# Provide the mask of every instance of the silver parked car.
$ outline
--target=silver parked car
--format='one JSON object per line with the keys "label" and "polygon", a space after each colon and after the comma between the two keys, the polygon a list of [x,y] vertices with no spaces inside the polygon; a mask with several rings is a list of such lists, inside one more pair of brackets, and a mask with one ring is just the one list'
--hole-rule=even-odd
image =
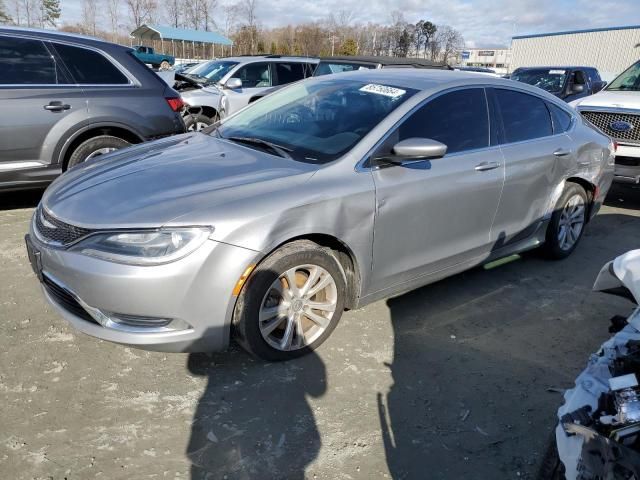
{"label": "silver parked car", "polygon": [[280,360],[302,355],[321,344],[332,332],[345,309],[357,308],[373,301],[419,287],[496,258],[541,246],[554,258],[565,258],[575,249],[587,222],[597,211],[610,186],[613,173],[613,147],[609,138],[586,124],[572,108],[542,90],[512,81],[460,72],[389,69],[361,71],[309,79],[274,93],[210,129],[141,145],[74,168],[51,185],[34,214],[27,242],[30,257],[50,303],[80,331],[106,340],[162,351],[208,351],[226,348],[231,332],[246,349],[263,359]]}

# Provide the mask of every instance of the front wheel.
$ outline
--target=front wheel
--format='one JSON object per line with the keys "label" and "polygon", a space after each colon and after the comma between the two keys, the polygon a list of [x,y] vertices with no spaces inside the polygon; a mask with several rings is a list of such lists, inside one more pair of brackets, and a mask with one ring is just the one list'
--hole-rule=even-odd
{"label": "front wheel", "polygon": [[185,126],[187,132],[199,131],[203,129],[208,127],[218,121],[217,115],[213,118],[208,117],[202,113],[189,113],[183,117]]}
{"label": "front wheel", "polygon": [[336,326],[343,312],[345,301],[345,277],[341,266],[331,250],[309,241],[295,241],[277,250],[263,261],[252,274],[239,296],[234,312],[234,333],[238,343],[250,353],[264,360],[279,361],[295,358],[311,352],[327,339]]}
{"label": "front wheel", "polygon": [[586,192],[580,185],[573,183],[567,183],[554,211],[547,231],[544,249],[548,256],[555,259],[562,259],[568,257],[577,246],[582,236],[587,219],[587,210],[588,200]]}
{"label": "front wheel", "polygon": [[161,71],[162,70],[165,71],[165,70],[169,70],[171,66],[169,62],[165,60],[161,62],[159,67]]}

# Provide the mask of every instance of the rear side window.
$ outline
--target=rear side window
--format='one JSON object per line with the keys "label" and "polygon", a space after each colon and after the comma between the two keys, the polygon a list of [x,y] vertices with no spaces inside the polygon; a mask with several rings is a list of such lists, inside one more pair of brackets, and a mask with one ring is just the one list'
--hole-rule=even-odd
{"label": "rear side window", "polygon": [[549,112],[543,100],[535,96],[511,90],[501,89],[495,89],[495,96],[498,108],[502,118],[506,143],[510,143],[534,139],[549,136],[553,134],[552,124]]}
{"label": "rear side window", "polygon": [[278,85],[283,85],[297,81],[305,78],[305,65],[301,63],[275,63],[276,68],[278,83]]}
{"label": "rear side window", "polygon": [[91,85],[112,85],[129,84],[128,78],[103,55],[95,51],[83,48],[61,44],[55,44],[56,51],[73,77],[75,83]]}
{"label": "rear side window", "polygon": [[551,113],[553,124],[553,130],[554,134],[562,133],[567,131],[570,128],[572,119],[570,114],[553,104],[547,102],[547,105]]}
{"label": "rear side window", "polygon": [[398,141],[414,137],[420,137],[433,139],[448,145],[447,153],[453,153],[487,147],[489,143],[489,124],[487,107],[484,90],[480,88],[473,88],[446,93],[428,102],[404,122],[399,128],[399,136]]}
{"label": "rear side window", "polygon": [[0,84],[7,85],[53,85],[64,82],[64,78],[59,68],[57,68],[55,60],[42,41],[33,39],[15,38],[0,36]]}

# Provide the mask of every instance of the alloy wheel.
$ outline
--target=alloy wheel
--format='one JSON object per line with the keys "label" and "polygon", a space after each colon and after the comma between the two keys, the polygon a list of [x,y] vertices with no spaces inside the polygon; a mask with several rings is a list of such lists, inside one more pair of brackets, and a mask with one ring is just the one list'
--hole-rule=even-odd
{"label": "alloy wheel", "polygon": [[85,160],[89,160],[95,157],[109,153],[114,151],[118,149],[111,147],[104,147],[106,148],[101,148],[94,151],[87,156]]}
{"label": "alloy wheel", "polygon": [[560,249],[565,251],[569,250],[575,245],[579,238],[585,223],[585,213],[586,211],[584,201],[581,195],[576,194],[570,197],[566,203],[561,213],[558,225],[558,242]]}
{"label": "alloy wheel", "polygon": [[269,345],[278,350],[289,351],[301,349],[311,344],[323,334],[330,325],[336,309],[338,294],[335,279],[323,268],[316,265],[300,265],[287,270],[274,281],[267,291],[262,301],[259,313],[259,327],[263,338]]}

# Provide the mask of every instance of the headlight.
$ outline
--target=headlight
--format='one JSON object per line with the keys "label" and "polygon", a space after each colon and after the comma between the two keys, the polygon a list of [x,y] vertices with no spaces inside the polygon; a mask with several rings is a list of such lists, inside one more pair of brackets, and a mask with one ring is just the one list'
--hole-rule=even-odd
{"label": "headlight", "polygon": [[191,253],[204,243],[211,232],[212,228],[185,228],[181,229],[163,229],[151,231],[134,231],[108,232],[91,235],[70,249],[71,250],[112,262],[136,265],[155,265],[172,262]]}

